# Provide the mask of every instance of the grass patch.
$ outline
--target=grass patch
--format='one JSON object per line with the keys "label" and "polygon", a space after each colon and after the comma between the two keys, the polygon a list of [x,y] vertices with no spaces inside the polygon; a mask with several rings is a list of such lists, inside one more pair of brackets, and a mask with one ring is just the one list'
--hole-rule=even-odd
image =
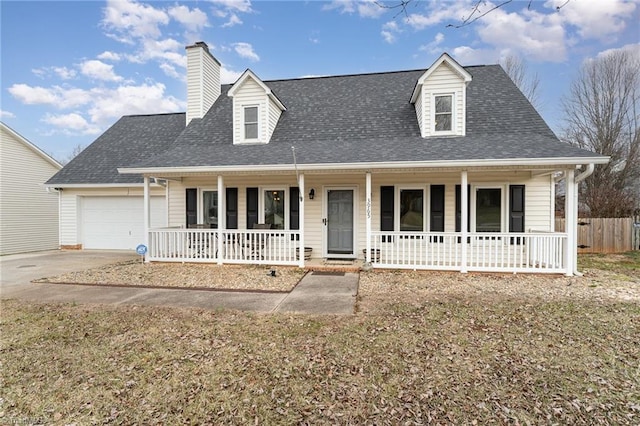
{"label": "grass patch", "polygon": [[636,341],[640,331],[640,305],[631,303],[524,302],[506,299],[489,304],[457,298],[394,307],[386,310],[395,314],[336,317],[331,316],[261,315],[234,312],[148,307],[97,307],[62,305],[34,305],[13,300],[2,303],[2,402],[0,424],[35,419],[43,423],[176,424],[192,423],[335,424],[472,423],[566,423],[637,424],[640,420],[640,350]]}
{"label": "grass patch", "polygon": [[580,254],[578,257],[578,265],[579,269],[596,269],[615,273],[628,276],[628,277],[637,279],[640,278],[640,251],[632,251],[618,254]]}

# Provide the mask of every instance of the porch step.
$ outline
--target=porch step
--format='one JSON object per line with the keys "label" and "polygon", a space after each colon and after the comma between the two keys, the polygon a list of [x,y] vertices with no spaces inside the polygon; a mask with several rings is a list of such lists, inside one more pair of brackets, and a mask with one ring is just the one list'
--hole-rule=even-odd
{"label": "porch step", "polygon": [[305,262],[305,269],[309,271],[343,272],[358,272],[361,270],[362,262],[358,260],[350,260],[318,259],[312,259],[311,261]]}

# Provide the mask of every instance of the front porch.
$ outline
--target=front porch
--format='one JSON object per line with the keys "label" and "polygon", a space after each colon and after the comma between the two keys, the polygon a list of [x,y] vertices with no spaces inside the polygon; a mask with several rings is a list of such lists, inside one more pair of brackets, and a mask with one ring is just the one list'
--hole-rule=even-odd
{"label": "front porch", "polygon": [[[466,238],[455,232],[422,232],[412,233],[371,231],[370,264],[375,268],[438,270],[525,273],[566,273],[567,235],[563,233],[529,232],[525,233],[468,233]],[[314,263],[304,260],[304,250],[299,243],[304,237],[299,231],[281,230],[235,230],[159,228],[149,230],[149,250],[147,256],[147,261],[178,262],[199,262],[223,264],[245,264],[284,265],[306,267]],[[359,251],[366,256],[366,248]]]}

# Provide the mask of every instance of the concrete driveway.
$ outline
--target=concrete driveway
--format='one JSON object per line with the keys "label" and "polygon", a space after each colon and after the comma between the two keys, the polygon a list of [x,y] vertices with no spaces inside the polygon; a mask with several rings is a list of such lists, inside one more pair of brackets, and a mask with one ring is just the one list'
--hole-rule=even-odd
{"label": "concrete driveway", "polygon": [[118,251],[49,251],[0,257],[0,298],[5,299],[17,299],[45,303],[82,303],[131,304],[163,306],[195,307],[207,309],[231,309],[261,312],[285,312],[315,314],[353,314],[357,293],[359,277],[357,273],[333,274],[327,275],[311,272],[289,293],[263,293],[218,291],[183,289],[154,289],[134,287],[111,287],[31,283],[35,279],[83,270],[117,262],[138,258],[134,253]]}

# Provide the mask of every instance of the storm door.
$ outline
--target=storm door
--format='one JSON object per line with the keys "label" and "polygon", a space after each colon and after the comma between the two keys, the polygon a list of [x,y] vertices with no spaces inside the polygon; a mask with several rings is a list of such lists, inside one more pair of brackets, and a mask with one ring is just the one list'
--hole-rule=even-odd
{"label": "storm door", "polygon": [[340,189],[338,190],[327,190],[326,218],[325,221],[327,230],[326,234],[327,240],[327,257],[354,257],[354,190],[350,189]]}

